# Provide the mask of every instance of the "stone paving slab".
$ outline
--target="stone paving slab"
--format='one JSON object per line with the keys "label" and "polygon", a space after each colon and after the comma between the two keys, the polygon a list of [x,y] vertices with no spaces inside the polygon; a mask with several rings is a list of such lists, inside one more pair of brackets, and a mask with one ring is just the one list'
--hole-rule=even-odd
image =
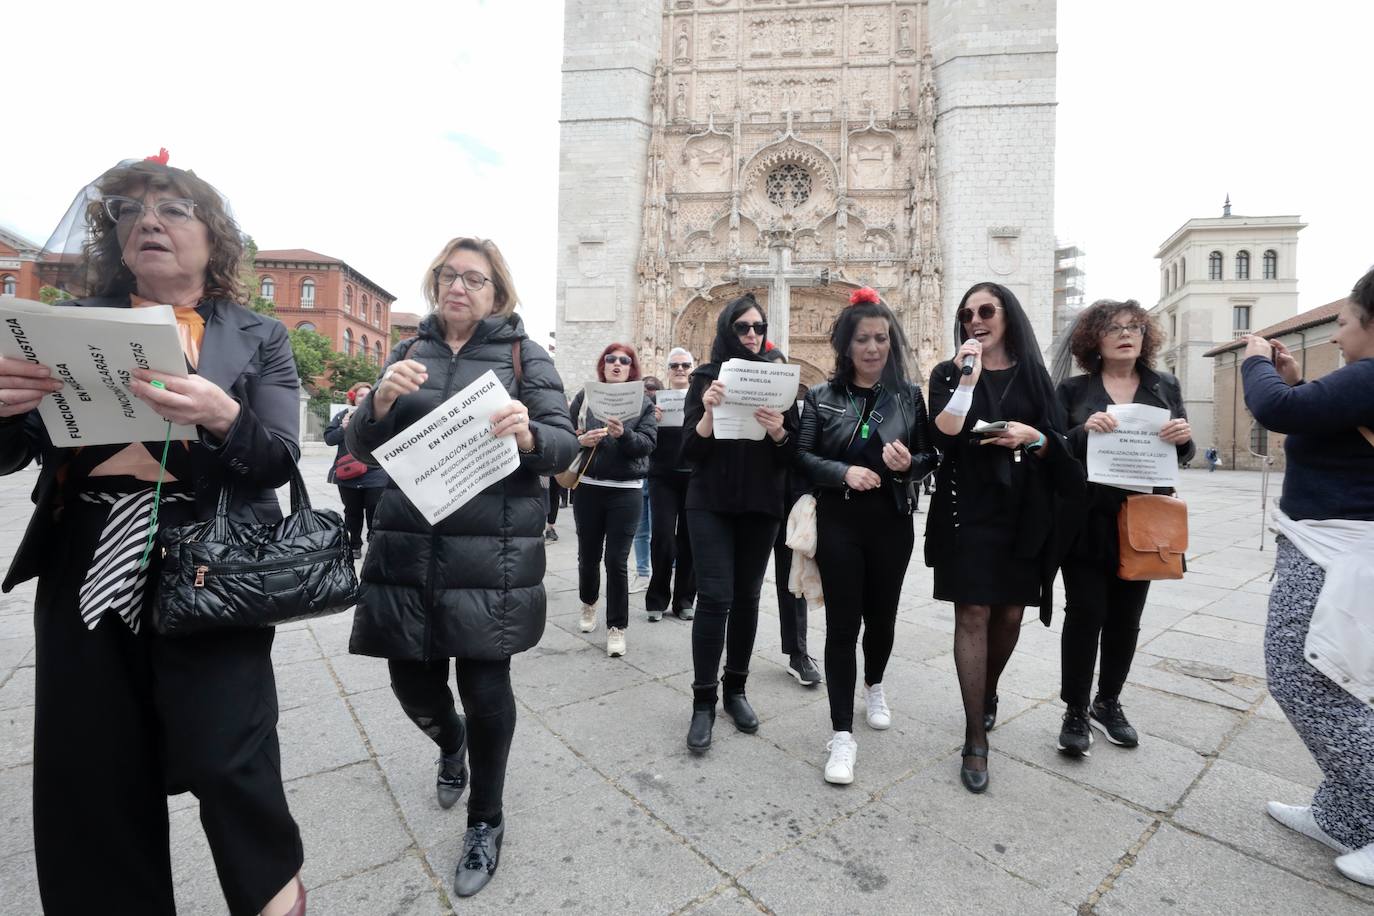
{"label": "stone paving slab", "polygon": [[[1274,545],[1258,551],[1258,475],[1189,471],[1183,475],[1195,532],[1188,579],[1153,584],[1124,703],[1143,737],[1140,749],[1124,750],[1099,739],[1088,761],[1057,755],[1060,611],[1046,630],[1031,611],[1002,684],[998,726],[992,734],[991,791],[968,796],[956,779],[963,724],[952,654],[953,608],[931,599],[931,573],[915,559],[903,586],[894,654],[884,678],[895,725],[882,733],[867,728],[857,684],[854,701],[858,764],[854,786],[830,787],[821,777],[830,730],[826,693],[802,688],[785,672],[771,570],[764,587],[748,692],[764,723],[757,735],[740,735],[722,715],[711,752],[696,758],[682,746],[690,710],[690,624],[671,618],[649,625],[640,592],[632,596],[627,659],[605,657],[604,611],[593,634],[577,632],[576,533],[568,516],[548,554],[549,623],[540,646],[515,658],[512,675],[520,711],[504,796],[510,834],[496,881],[477,898],[460,902],[450,890],[465,821],[463,804],[444,812],[434,799],[435,749],[398,710],[383,660],[348,655],[349,614],[281,627],[274,648],[285,786],[305,842],[312,914],[434,914],[472,911],[738,914],[840,912],[930,913],[1368,912],[1374,893],[1340,877],[1325,849],[1276,825],[1262,811],[1265,800],[1305,803],[1320,774],[1264,687],[1262,638]],[[0,914],[37,913],[31,816],[33,683],[32,584],[0,601]],[[180,913],[222,913],[224,908],[193,796],[168,799]],[[10,554],[29,509],[32,471],[0,479],[0,508],[11,521],[0,541],[0,561]],[[333,451],[309,446],[302,466],[316,505],[338,508],[337,492],[321,482]],[[1230,681],[1206,681],[1179,672],[1183,659],[1230,667]],[[806,638],[819,662],[825,639],[823,614],[813,614]]]}

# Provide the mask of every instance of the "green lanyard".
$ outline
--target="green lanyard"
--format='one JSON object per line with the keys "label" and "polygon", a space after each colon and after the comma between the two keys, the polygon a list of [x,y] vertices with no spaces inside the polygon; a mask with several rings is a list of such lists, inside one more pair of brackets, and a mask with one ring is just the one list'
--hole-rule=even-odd
{"label": "green lanyard", "polygon": [[[848,386],[846,386],[846,393],[850,403],[861,421],[861,425],[859,431],[861,439],[866,441],[869,437],[871,432],[869,422],[872,414],[872,410],[869,411],[869,416],[865,417],[862,410],[855,401],[852,392]],[[874,410],[876,408],[881,389],[880,386],[874,388]]]}
{"label": "green lanyard", "polygon": [[149,532],[143,553],[139,562],[139,569],[146,569],[158,528],[158,521],[160,502],[160,496],[165,475],[166,465],[170,447],[171,421],[166,423],[166,434],[160,464],[159,477],[156,485],[154,501],[151,512]]}

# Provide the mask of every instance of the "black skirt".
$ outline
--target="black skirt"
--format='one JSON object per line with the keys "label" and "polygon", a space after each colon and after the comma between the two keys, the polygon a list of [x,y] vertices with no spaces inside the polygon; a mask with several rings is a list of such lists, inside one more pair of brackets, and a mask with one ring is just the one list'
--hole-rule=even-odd
{"label": "black skirt", "polygon": [[1040,602],[1040,572],[1038,560],[1014,557],[1014,532],[1004,525],[990,526],[971,524],[956,528],[954,549],[934,565],[934,599],[962,604],[1038,606]]}

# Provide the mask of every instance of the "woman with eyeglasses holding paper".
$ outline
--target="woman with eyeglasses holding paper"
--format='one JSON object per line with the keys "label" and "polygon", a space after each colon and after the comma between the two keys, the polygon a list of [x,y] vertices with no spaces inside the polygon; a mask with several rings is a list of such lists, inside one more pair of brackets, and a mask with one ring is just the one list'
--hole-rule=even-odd
{"label": "woman with eyeglasses holding paper", "polygon": [[[1087,498],[1077,504],[1078,511],[1062,521],[1068,551],[1061,565],[1066,595],[1062,642],[1061,699],[1067,704],[1057,750],[1069,756],[1088,756],[1093,739],[1090,722],[1116,746],[1137,747],[1138,735],[1125,716],[1119,700],[1133,657],[1150,582],[1119,579],[1118,513],[1129,492],[1106,484],[1088,483]],[[1192,459],[1195,450],[1178,380],[1152,368],[1162,337],[1139,302],[1103,299],[1080,314],[1072,330],[1069,344],[1075,361],[1085,374],[1061,380],[1056,393],[1067,415],[1069,451],[1086,467],[1089,433],[1111,435],[1119,425],[1109,406],[1140,403],[1169,411],[1169,419],[1160,430],[1160,438],[1176,448],[1179,463]],[[1101,653],[1097,696],[1089,703],[1100,643]],[[1172,488],[1155,488],[1155,494],[1172,494]]]}
{"label": "woman with eyeglasses holding paper", "polygon": [[[751,293],[727,303],[718,316],[710,361],[693,372],[685,403],[683,457],[693,466],[685,502],[697,577],[698,597],[692,635],[694,673],[693,708],[687,739],[688,749],[700,754],[710,747],[719,685],[723,688],[723,709],[741,732],[755,733],[760,722],[744,692],[758,623],[758,604],[766,567],[783,514],[786,473],[795,451],[796,406],[783,412],[759,407],[752,416],[766,433],[759,439],[716,439],[714,411],[726,401],[727,391],[719,376],[723,365],[732,358],[761,364],[769,325]],[[724,653],[724,675],[719,671]]]}
{"label": "woman with eyeglasses holding paper", "polygon": [[[585,464],[573,506],[578,542],[579,594],[582,606],[579,628],[584,633],[595,630],[600,586],[600,572],[603,561],[606,575],[606,649],[608,657],[623,657],[627,650],[625,633],[629,620],[628,558],[638,526],[644,498],[644,483],[658,436],[653,401],[644,395],[638,416],[626,421],[613,417],[603,420],[587,408],[585,389],[574,398],[571,408],[581,448],[592,450]],[[612,384],[638,381],[641,377],[636,350],[627,344],[613,343],[607,346],[596,362],[599,381]]]}
{"label": "woman with eyeglasses holding paper", "polygon": [[165,149],[158,158],[125,161],[107,171],[80,193],[46,247],[50,253],[80,255],[73,291],[90,295],[64,304],[61,309],[173,307],[186,373],[183,378],[138,370],[126,390],[171,423],[196,427],[199,439],[56,448],[36,410],[41,400],[64,387],[46,366],[0,356],[0,473],[12,473],[41,460],[32,518],[3,585],[5,591],[37,577],[33,804],[34,844],[42,909],[49,914],[104,913],[173,914],[176,910],[168,836],[167,796],[189,791],[199,799],[199,813],[229,913],[304,914],[303,847],[281,783],[271,629],[219,629],[175,637],[161,636],[150,621],[159,595],[160,551],[149,551],[153,532],[212,518],[222,488],[230,488],[229,512],[234,521],[271,522],[282,518],[274,490],[290,480],[298,458],[299,381],[284,325],[247,309],[239,274],[243,238],[222,195],[193,172],[168,166]]}
{"label": "woman with eyeglasses holding paper", "polygon": [[[422,290],[432,310],[419,324],[418,336],[397,343],[371,396],[359,405],[345,436],[349,451],[363,462],[375,463],[374,452],[489,371],[494,374],[513,400],[491,416],[492,435],[514,437],[520,467],[432,526],[393,481],[382,496],[362,571],[363,591],[354,619],[350,652],[388,659],[392,688],[404,712],[440,751],[435,788],[437,803],[447,810],[457,802],[472,775],[465,832],[453,887],[460,898],[478,893],[495,874],[506,829],[501,799],[517,713],[510,678],[511,656],[537,645],[545,626],[545,525],[547,498],[538,477],[563,471],[575,456],[576,444],[561,381],[547,352],[527,337],[516,309],[518,300],[508,266],[494,241],[460,236],[446,243],[425,273]],[[448,683],[453,671],[466,717],[459,715]]]}
{"label": "woman with eyeglasses holding paper", "polygon": [[925,547],[927,565],[934,567],[934,598],[955,604],[954,655],[966,720],[960,779],[970,792],[981,793],[988,787],[987,732],[996,722],[998,681],[1018,641],[1025,606],[1040,606],[1045,617],[1052,595],[1056,502],[1082,491],[1083,471],[1064,441],[1065,420],[1029,319],[1013,292],[998,283],[982,282],[966,291],[955,314],[956,357],[935,367],[930,377],[929,400],[934,437],[943,457],[927,524]]}
{"label": "woman with eyeglasses holding paper", "polygon": [[[681,423],[666,426],[663,422],[663,408],[656,403],[655,416],[659,420],[657,442],[650,460],[648,483],[651,512],[651,577],[644,597],[649,620],[658,621],[669,610],[681,620],[692,620],[696,591],[695,573],[684,504],[691,470],[682,455],[683,429]],[[686,392],[695,363],[691,352],[676,346],[668,355],[668,391]]]}
{"label": "woman with eyeglasses holding paper", "polygon": [[818,490],[816,561],[822,581],[826,619],[825,673],[833,732],[823,778],[840,786],[853,782],[858,745],[852,736],[856,671],[855,653],[862,627],[864,659],[864,695],[869,728],[888,729],[892,717],[881,682],[893,647],[899,594],[914,545],[913,515],[918,500],[917,484],[940,463],[930,439],[925,403],[919,387],[908,380],[906,365],[909,352],[899,321],[874,290],[861,287],[833,323],[829,339],[836,355],[836,368],[831,380],[808,391],[798,442],[798,463]]}

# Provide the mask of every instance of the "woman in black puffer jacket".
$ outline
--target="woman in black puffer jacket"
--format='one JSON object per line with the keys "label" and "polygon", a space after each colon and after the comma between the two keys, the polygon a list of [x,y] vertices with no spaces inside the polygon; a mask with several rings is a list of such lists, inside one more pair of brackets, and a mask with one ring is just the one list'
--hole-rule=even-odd
{"label": "woman in black puffer jacket", "polygon": [[[603,421],[585,408],[585,391],[578,394],[570,407],[581,446],[594,449],[581,478],[573,508],[578,538],[579,594],[582,605],[579,627],[582,632],[592,632],[596,625],[596,605],[600,589],[600,567],[604,559],[606,578],[607,655],[621,658],[627,652],[624,631],[629,624],[627,561],[643,508],[644,483],[657,439],[657,424],[653,401],[645,395],[638,417],[622,422],[615,418]],[[640,380],[640,368],[634,347],[614,342],[606,347],[596,363],[599,381],[617,383]]]}
{"label": "woman in black puffer jacket", "polygon": [[[397,344],[371,397],[360,406],[347,431],[347,447],[358,459],[375,464],[372,451],[491,369],[515,400],[492,416],[495,436],[513,435],[520,453],[520,468],[432,527],[394,484],[382,496],[362,574],[363,590],[354,621],[350,652],[388,658],[393,689],[407,714],[441,749],[436,792],[442,808],[454,805],[467,783],[466,751],[471,749],[472,787],[464,846],[454,883],[458,896],[475,895],[495,872],[504,831],[501,801],[506,765],[515,725],[515,703],[510,681],[510,657],[537,644],[545,623],[544,493],[538,478],[566,469],[577,448],[561,381],[544,349],[528,339],[514,310],[517,300],[505,261],[492,241],[458,237],[447,244],[426,275],[424,291],[434,311],[420,323],[419,337]],[[452,657],[467,722],[458,715],[447,683]]]}

